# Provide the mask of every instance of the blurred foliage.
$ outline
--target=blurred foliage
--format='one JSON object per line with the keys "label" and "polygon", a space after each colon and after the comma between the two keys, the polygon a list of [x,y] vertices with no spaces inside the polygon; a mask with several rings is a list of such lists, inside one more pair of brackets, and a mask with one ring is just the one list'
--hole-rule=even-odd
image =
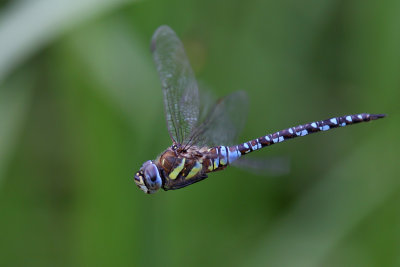
{"label": "blurred foliage", "polygon": [[[0,1],[0,241],[0,265],[8,266],[221,266],[400,266],[400,169],[397,156],[399,149],[400,49],[400,2],[391,0],[315,1],[174,1],[84,0],[77,1],[51,0],[21,1]],[[219,96],[241,89],[246,90],[251,101],[247,126],[241,137],[243,141],[283,128],[332,116],[364,112],[390,114],[386,119],[290,141],[256,153],[258,157],[290,156],[292,164],[290,174],[280,177],[261,177],[233,168],[212,175],[205,181],[181,190],[145,195],[133,184],[133,174],[145,160],[153,159],[170,144],[164,120],[160,85],[149,49],[150,37],[160,24],[169,24],[182,39],[197,76]]]}

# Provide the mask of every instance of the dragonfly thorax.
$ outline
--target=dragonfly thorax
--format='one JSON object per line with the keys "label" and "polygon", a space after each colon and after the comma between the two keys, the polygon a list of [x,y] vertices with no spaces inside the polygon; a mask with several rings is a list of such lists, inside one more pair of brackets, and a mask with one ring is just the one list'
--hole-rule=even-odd
{"label": "dragonfly thorax", "polygon": [[160,189],[162,185],[162,179],[160,175],[159,169],[157,167],[153,162],[149,160],[144,163],[140,169],[135,175],[134,179],[137,186],[143,191],[148,194],[150,194],[154,193]]}

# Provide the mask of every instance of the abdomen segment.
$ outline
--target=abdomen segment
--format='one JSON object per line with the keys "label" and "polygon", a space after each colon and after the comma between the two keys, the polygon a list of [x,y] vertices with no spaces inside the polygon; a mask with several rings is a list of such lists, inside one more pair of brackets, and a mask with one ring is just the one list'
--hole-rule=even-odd
{"label": "abdomen segment", "polygon": [[233,162],[243,155],[270,145],[283,142],[287,140],[302,136],[303,136],[322,131],[326,131],[335,128],[342,127],[362,122],[367,122],[371,120],[375,120],[386,116],[383,114],[373,114],[361,113],[363,114],[349,115],[331,118],[326,120],[317,121],[285,129],[238,145],[229,147],[225,146],[220,146],[216,148],[219,156],[219,164],[226,165]]}

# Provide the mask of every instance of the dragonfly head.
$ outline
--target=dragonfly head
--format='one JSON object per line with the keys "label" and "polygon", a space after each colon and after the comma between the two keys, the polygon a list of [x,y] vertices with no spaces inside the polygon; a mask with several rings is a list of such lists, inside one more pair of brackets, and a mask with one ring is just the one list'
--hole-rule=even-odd
{"label": "dragonfly head", "polygon": [[162,180],[159,171],[157,167],[153,162],[149,160],[144,163],[140,169],[135,175],[134,179],[137,186],[143,191],[148,194],[150,194],[154,193],[159,189],[161,188],[162,184]]}

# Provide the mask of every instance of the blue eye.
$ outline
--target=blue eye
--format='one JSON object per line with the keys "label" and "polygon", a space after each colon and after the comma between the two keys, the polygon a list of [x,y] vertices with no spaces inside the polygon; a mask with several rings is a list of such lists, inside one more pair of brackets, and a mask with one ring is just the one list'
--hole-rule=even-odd
{"label": "blue eye", "polygon": [[163,185],[163,181],[160,175],[160,173],[156,164],[155,164],[151,161],[146,161],[135,175],[134,180],[137,186],[144,192],[148,194],[150,194],[154,193],[160,189]]}
{"label": "blue eye", "polygon": [[156,165],[152,163],[149,163],[144,166],[144,174],[145,182],[147,186],[152,193],[158,190],[162,185],[162,180],[160,176],[159,171]]}

